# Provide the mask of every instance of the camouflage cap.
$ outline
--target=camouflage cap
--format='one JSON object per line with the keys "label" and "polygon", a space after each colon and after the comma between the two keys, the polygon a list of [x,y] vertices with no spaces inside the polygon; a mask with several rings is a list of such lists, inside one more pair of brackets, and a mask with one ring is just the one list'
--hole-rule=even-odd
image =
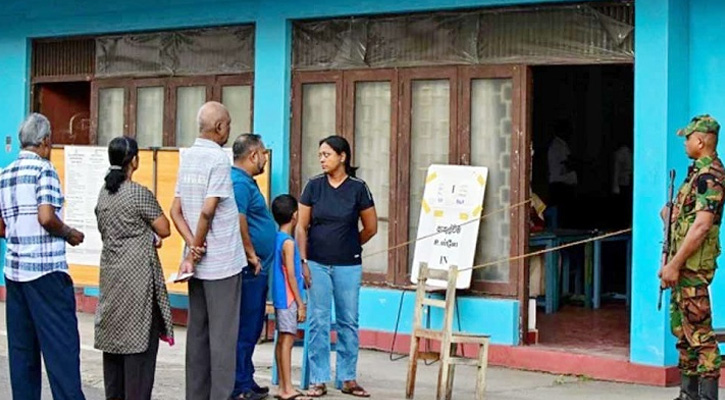
{"label": "camouflage cap", "polygon": [[681,129],[677,132],[678,136],[682,136],[687,137],[695,132],[707,133],[711,133],[717,135],[719,134],[720,126],[716,119],[715,119],[708,114],[702,114],[704,115],[699,115],[693,118],[687,126]]}

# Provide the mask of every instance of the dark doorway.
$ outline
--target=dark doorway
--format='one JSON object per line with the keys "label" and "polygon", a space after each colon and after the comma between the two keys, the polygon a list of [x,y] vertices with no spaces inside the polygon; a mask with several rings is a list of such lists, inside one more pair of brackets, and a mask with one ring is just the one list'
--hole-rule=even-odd
{"label": "dark doorway", "polygon": [[[532,233],[539,231],[595,236],[599,233],[620,230],[631,226],[632,216],[633,122],[633,65],[587,65],[534,67],[532,147],[533,151],[532,191],[547,205],[543,220],[532,228]],[[584,246],[562,250],[560,259],[569,259],[570,268],[559,267],[560,307],[552,314],[546,314],[538,307],[539,344],[577,351],[590,348],[592,352],[627,356],[629,344],[628,269],[627,240],[602,244],[601,306],[598,310],[589,308],[591,297],[585,296],[586,283],[593,279],[591,268],[587,268]],[[542,295],[545,287],[544,259],[532,260],[530,287],[532,296]],[[597,327],[615,326],[617,334]],[[572,329],[580,324],[584,329]]]}
{"label": "dark doorway", "polygon": [[90,145],[90,97],[91,89],[90,82],[63,82],[61,83],[44,83],[36,85],[34,91],[34,110],[47,116],[51,123],[52,131],[52,140],[54,145]]}

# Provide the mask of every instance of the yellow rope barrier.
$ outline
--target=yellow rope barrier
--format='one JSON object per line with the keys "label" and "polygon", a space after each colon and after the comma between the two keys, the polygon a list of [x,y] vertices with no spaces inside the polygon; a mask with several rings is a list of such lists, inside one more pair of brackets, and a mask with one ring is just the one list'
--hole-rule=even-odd
{"label": "yellow rope barrier", "polygon": [[[503,258],[493,261],[460,269],[459,272],[480,269],[513,261],[530,258],[536,256],[597,241],[631,232],[633,228],[629,228],[603,234],[598,236],[569,243],[554,247],[516,256]],[[383,250],[364,255],[362,259],[396,250],[409,245],[413,243],[431,238],[444,233],[445,232],[437,232],[412,240],[401,243]],[[528,199],[524,201],[486,213],[477,219],[473,219],[458,225],[463,226],[474,222],[483,220],[493,215],[529,204],[533,199]]]}
{"label": "yellow rope barrier", "polygon": [[633,228],[628,228],[617,231],[604,234],[594,237],[569,243],[554,247],[517,256],[505,258],[466,268],[463,268],[458,271],[472,270],[484,268],[503,263],[532,257],[568,248],[577,246],[588,243],[597,241],[631,232]]}
{"label": "yellow rope barrier", "polygon": [[[444,233],[445,232],[436,232],[416,239],[401,243],[383,250],[377,251],[369,254],[363,255],[362,259],[374,256],[380,254],[389,252],[409,245],[416,242],[431,238]],[[506,211],[525,205],[531,202],[531,199],[527,199],[527,200],[505,207],[495,210],[489,213],[483,215],[479,218],[470,220],[457,225],[462,226],[478,221],[482,220],[488,217],[504,211]]]}

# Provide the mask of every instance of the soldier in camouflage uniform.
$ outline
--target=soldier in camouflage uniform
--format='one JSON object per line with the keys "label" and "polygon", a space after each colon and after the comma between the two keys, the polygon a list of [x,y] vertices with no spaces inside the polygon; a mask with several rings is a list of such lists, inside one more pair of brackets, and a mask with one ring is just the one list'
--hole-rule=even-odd
{"label": "soldier in camouflage uniform", "polygon": [[667,263],[659,273],[663,286],[672,288],[670,311],[672,332],[677,338],[677,348],[679,352],[679,368],[682,374],[682,381],[679,399],[691,399],[714,400],[718,399],[718,380],[720,373],[721,359],[713,329],[709,287],[716,269],[716,260],[720,252],[719,236],[725,192],[725,168],[716,153],[716,148],[720,127],[717,121],[707,114],[696,117],[677,134],[686,138],[685,146],[688,157],[694,160],[683,183],[678,192],[672,213],[671,250]]}

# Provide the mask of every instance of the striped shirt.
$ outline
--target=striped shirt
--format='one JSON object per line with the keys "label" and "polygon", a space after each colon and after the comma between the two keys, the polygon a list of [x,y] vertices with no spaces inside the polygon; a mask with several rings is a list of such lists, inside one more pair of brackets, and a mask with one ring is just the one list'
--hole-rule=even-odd
{"label": "striped shirt", "polygon": [[52,235],[41,226],[38,220],[38,206],[43,205],[52,205],[58,217],[62,219],[62,209],[64,200],[58,175],[51,163],[32,152],[21,151],[18,158],[0,173],[0,212],[6,226],[6,238],[7,248],[4,272],[6,278],[11,281],[20,282],[32,281],[52,272],[60,271],[67,272],[65,239]]}
{"label": "striped shirt", "polygon": [[195,269],[195,278],[205,280],[219,280],[238,274],[248,264],[242,244],[239,223],[239,218],[231,178],[231,164],[227,155],[219,145],[209,140],[198,138],[192,147],[184,151],[180,161],[175,196],[180,199],[183,216],[192,232],[195,233],[204,201],[208,198],[217,197],[219,201],[206,238],[207,252]]}

